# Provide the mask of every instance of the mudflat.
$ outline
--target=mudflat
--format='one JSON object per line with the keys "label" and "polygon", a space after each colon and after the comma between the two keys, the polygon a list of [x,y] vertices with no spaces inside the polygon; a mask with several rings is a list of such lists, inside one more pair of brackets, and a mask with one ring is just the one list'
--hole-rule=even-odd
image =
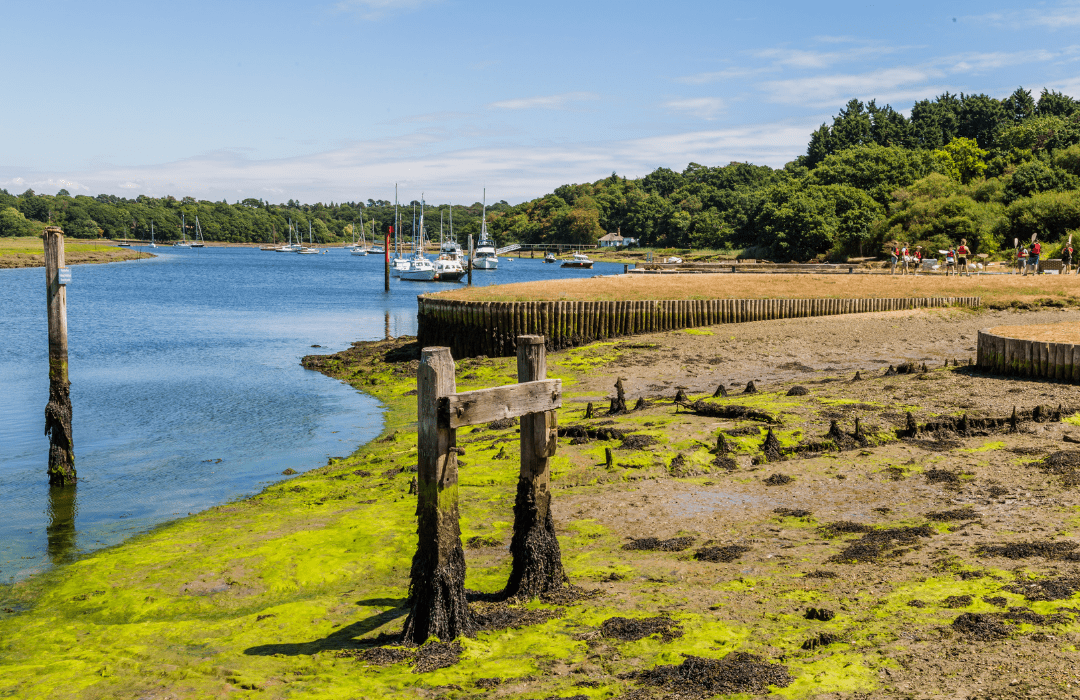
{"label": "mudflat", "polygon": [[[537,600],[490,602],[506,581],[519,439],[514,420],[459,430],[461,526],[478,635],[405,648],[396,639],[408,610],[409,563],[415,548],[415,496],[408,495],[416,462],[415,377],[419,348],[407,338],[360,344],[335,355],[306,357],[304,364],[380,397],[387,407],[387,432],[357,452],[244,499],[201,513],[2,592],[0,691],[16,697],[124,694],[187,698],[256,693],[261,697],[640,698],[727,696],[809,698],[1080,697],[1080,621],[1080,396],[1071,385],[984,376],[968,366],[979,328],[1080,321],[1078,310],[1004,311],[936,309],[724,325],[621,339],[548,354],[548,374],[565,382],[552,484],[555,522],[570,587]],[[457,362],[457,389],[463,391],[516,382],[514,358],[473,358]],[[608,414],[620,377],[629,411]]]}

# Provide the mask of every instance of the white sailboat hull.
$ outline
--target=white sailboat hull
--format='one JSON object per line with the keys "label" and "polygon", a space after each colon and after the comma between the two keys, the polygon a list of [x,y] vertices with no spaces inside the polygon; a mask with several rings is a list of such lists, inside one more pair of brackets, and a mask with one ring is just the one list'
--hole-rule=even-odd
{"label": "white sailboat hull", "polygon": [[482,269],[495,270],[498,266],[498,257],[478,257],[473,259],[473,269]]}

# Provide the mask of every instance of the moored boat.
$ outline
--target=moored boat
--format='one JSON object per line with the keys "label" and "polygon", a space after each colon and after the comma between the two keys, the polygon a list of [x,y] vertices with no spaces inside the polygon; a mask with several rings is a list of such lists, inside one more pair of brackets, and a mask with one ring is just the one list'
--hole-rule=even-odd
{"label": "moored boat", "polygon": [[594,263],[585,253],[574,253],[571,260],[565,260],[560,267],[567,268],[576,268],[591,269]]}

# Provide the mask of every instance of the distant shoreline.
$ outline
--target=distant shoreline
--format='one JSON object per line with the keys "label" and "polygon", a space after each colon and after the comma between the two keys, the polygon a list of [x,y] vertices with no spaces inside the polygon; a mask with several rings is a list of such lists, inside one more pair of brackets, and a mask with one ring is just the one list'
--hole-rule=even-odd
{"label": "distant shoreline", "polygon": [[[126,261],[156,257],[153,253],[111,246],[100,250],[65,250],[65,264],[70,265],[94,264]],[[13,249],[7,245],[12,239],[0,239],[0,269],[12,269],[38,267],[45,267],[44,252],[38,253]],[[81,244],[77,247],[90,247]],[[21,242],[21,239],[13,239],[17,242]]]}

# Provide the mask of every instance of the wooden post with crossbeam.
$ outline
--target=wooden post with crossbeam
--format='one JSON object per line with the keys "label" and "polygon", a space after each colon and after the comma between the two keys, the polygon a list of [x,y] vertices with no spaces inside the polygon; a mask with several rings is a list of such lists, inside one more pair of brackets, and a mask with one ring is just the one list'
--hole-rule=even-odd
{"label": "wooden post with crossbeam", "polygon": [[503,594],[510,596],[535,595],[567,584],[551,515],[549,460],[557,446],[556,411],[561,405],[561,379],[546,379],[545,345],[543,336],[518,337],[518,384],[457,393],[454,375],[454,363],[448,347],[424,347],[417,373],[418,422],[418,463],[417,492],[418,546],[412,562],[410,593],[411,610],[402,632],[404,642],[421,644],[433,635],[445,640],[473,633],[477,625],[469,610],[464,589],[465,563],[459,526],[456,428],[521,416],[521,466],[515,506],[514,532],[511,545],[513,560],[511,575]]}
{"label": "wooden post with crossbeam", "polygon": [[53,226],[44,228],[43,235],[46,267],[49,355],[49,400],[45,409],[45,433],[49,438],[48,474],[50,486],[67,486],[76,482],[72,433],[72,412],[68,374],[68,350],[66,304],[66,286],[60,282],[60,270],[65,267],[63,229]]}

